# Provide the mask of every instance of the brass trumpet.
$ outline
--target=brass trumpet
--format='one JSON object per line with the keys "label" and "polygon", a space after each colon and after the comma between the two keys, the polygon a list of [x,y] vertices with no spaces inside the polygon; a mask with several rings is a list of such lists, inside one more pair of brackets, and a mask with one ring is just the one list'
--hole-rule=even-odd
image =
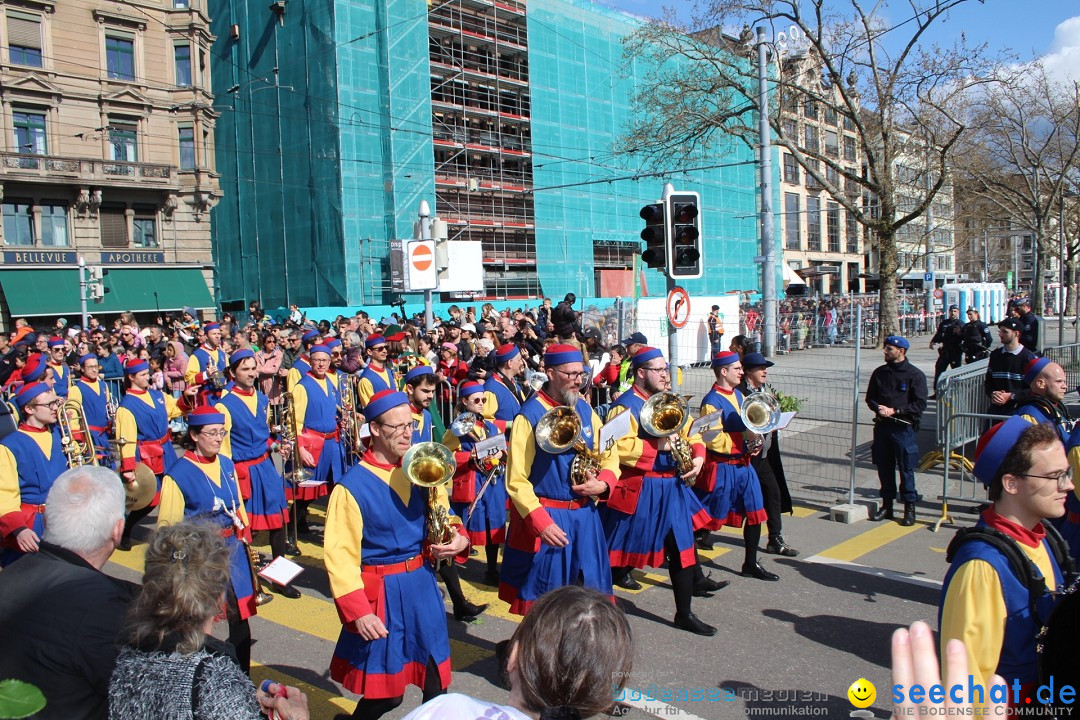
{"label": "brass trumpet", "polygon": [[[402,470],[411,484],[427,489],[427,545],[442,545],[448,543],[453,539],[454,531],[450,523],[450,517],[446,508],[436,502],[436,488],[450,482],[456,467],[454,457],[450,450],[440,443],[432,442],[421,442],[412,446],[402,459]],[[432,562],[436,570],[450,560],[433,558]]]}
{"label": "brass trumpet", "polygon": [[640,412],[639,419],[641,427],[648,433],[656,437],[667,437],[670,451],[678,473],[684,475],[692,470],[692,451],[688,441],[680,432],[689,415],[689,409],[687,401],[684,397],[675,393],[666,391],[653,394],[644,404]]}
{"label": "brass trumpet", "polygon": [[537,445],[547,454],[560,454],[573,450],[576,454],[571,463],[569,480],[571,485],[578,485],[587,481],[586,472],[598,473],[600,469],[601,454],[589,448],[581,438],[582,422],[574,409],[568,406],[556,406],[545,413],[536,424],[534,433]]}

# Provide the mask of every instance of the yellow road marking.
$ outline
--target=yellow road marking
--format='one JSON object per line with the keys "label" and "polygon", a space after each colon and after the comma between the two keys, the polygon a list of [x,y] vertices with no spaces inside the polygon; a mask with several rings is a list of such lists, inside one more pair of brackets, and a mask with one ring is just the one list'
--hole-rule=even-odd
{"label": "yellow road marking", "polygon": [[886,522],[871,530],[862,533],[818,553],[819,556],[841,561],[850,562],[908,534],[925,528],[925,523],[918,523],[909,527],[905,527],[896,522]]}
{"label": "yellow road marking", "polygon": [[325,689],[300,680],[279,670],[274,666],[252,662],[251,671],[251,679],[258,688],[265,679],[299,688],[307,695],[309,715],[313,717],[320,717],[329,718],[343,711],[349,713],[353,711],[355,703]]}
{"label": "yellow road marking", "polygon": [[793,506],[793,515],[796,517],[803,518],[812,516],[818,514],[820,511],[805,507],[799,506]]}

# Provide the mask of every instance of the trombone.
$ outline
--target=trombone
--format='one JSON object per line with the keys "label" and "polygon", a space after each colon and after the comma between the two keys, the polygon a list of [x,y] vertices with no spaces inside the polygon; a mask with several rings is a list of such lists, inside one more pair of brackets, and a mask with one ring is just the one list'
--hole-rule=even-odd
{"label": "trombone", "polygon": [[339,423],[339,428],[349,456],[358,462],[364,452],[364,443],[359,433],[361,424],[358,419],[356,409],[356,404],[358,377],[347,373],[339,373],[340,383],[339,387],[340,407],[341,415]]}
{"label": "trombone", "polygon": [[291,485],[293,498],[290,510],[292,526],[292,543],[296,546],[298,534],[298,521],[296,511],[296,495],[299,484],[309,479],[311,475],[309,471],[304,468],[298,452],[298,439],[300,432],[300,423],[295,410],[295,400],[292,391],[282,391],[279,415],[280,425],[280,436],[282,444],[289,445],[290,464],[288,472],[283,473],[283,480]]}
{"label": "trombone", "polygon": [[[442,444],[434,442],[423,442],[413,445],[402,458],[402,470],[412,485],[427,489],[427,545],[441,545],[451,542],[454,534],[447,509],[436,501],[436,488],[450,482],[456,468],[453,453]],[[451,560],[444,558],[432,558],[432,562],[436,570]]]}

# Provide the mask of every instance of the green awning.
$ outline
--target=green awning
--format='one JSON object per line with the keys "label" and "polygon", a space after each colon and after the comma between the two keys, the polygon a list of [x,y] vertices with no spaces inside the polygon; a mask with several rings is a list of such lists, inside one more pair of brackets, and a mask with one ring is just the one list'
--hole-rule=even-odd
{"label": "green awning", "polygon": [[[124,312],[172,311],[188,306],[198,309],[212,309],[214,304],[202,272],[197,268],[108,268],[109,273],[104,279],[105,287],[109,289],[101,303],[88,302],[87,309],[91,314]],[[78,270],[73,268],[45,268],[37,269],[22,268],[0,271],[0,284],[12,316],[78,315],[81,307],[79,294]]]}

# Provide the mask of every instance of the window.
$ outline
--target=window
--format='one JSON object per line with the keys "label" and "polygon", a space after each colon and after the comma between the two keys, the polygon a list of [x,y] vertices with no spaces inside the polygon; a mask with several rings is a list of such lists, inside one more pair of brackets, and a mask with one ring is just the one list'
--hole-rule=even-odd
{"label": "window", "polygon": [[852,162],[856,160],[856,142],[854,137],[848,136],[844,136],[843,140],[844,150],[843,155],[845,161]]}
{"label": "window", "polygon": [[15,137],[15,149],[17,153],[28,154],[45,155],[47,151],[46,126],[46,117],[44,113],[27,110],[13,110],[13,122]]}
{"label": "window", "polygon": [[783,173],[784,181],[791,183],[798,184],[800,180],[799,177],[799,168],[793,155],[785,152],[783,162]]}
{"label": "window", "polygon": [[792,142],[797,142],[799,135],[799,128],[797,120],[784,120],[783,122],[782,129],[784,136]]}
{"label": "window", "polygon": [[826,130],[824,133],[824,142],[826,154],[832,157],[837,157],[839,154],[838,133],[834,130]]}
{"label": "window", "polygon": [[810,119],[818,119],[818,109],[816,101],[812,100],[806,100],[804,104],[804,116]]}
{"label": "window", "polygon": [[189,8],[190,0],[172,0],[172,7],[175,9],[185,9]]}
{"label": "window", "polygon": [[12,64],[41,68],[43,66],[42,57],[41,23],[40,18],[20,13],[9,13],[7,17],[9,54],[9,59]]}
{"label": "window", "polygon": [[137,125],[130,121],[115,121],[110,121],[109,142],[112,160],[124,162],[134,162],[138,161],[137,136]]}
{"label": "window", "polygon": [[831,165],[825,165],[825,170],[826,180],[835,188],[842,190],[842,179],[838,171]]}
{"label": "window", "polygon": [[834,202],[829,202],[827,208],[827,215],[826,219],[827,229],[828,248],[829,252],[839,253],[841,249],[840,246],[840,214],[839,205]]}
{"label": "window", "polygon": [[191,49],[189,45],[176,45],[174,48],[174,58],[176,85],[183,87],[190,87],[192,82]]}
{"label": "window", "polygon": [[804,129],[804,142],[803,146],[805,151],[818,153],[819,145],[817,131],[816,127],[808,124]]}
{"label": "window", "polygon": [[52,247],[65,247],[69,246],[68,235],[68,227],[67,206],[59,201],[46,201],[39,208],[41,215],[41,238],[43,246]]}
{"label": "window", "polygon": [[798,194],[794,193],[785,193],[785,248],[791,250],[801,250],[801,240],[800,225],[801,221],[800,212],[800,198]]}
{"label": "window", "polygon": [[829,125],[836,126],[838,121],[837,110],[832,107],[825,107],[823,112],[824,122]]}
{"label": "window", "polygon": [[134,212],[132,247],[153,248],[158,247],[158,243],[156,231],[156,209],[152,206],[146,206],[134,205]]}
{"label": "window", "polygon": [[99,210],[100,231],[102,248],[128,248],[126,209],[125,205],[111,205],[103,204]]}
{"label": "window", "polygon": [[807,189],[818,190],[822,188],[821,184],[817,179],[813,177],[809,171],[810,167],[817,171],[819,169],[820,165],[818,160],[814,159],[815,160],[808,160],[807,172],[805,174],[805,185]]}
{"label": "window", "polygon": [[116,35],[106,35],[106,57],[107,75],[109,79],[130,80],[135,80],[135,69],[134,38]]}
{"label": "window", "polygon": [[30,201],[14,200],[2,203],[3,218],[3,224],[5,244],[11,246],[30,246],[34,245],[33,220]]}
{"label": "window", "polygon": [[820,204],[820,198],[813,196],[806,197],[806,212],[808,235],[808,245],[807,250],[821,252],[821,227]]}
{"label": "window", "polygon": [[181,127],[179,130],[179,143],[180,169],[192,169],[196,168],[194,130],[192,127]]}
{"label": "window", "polygon": [[845,228],[846,244],[848,253],[859,253],[858,224],[854,215],[850,210],[846,212]]}

